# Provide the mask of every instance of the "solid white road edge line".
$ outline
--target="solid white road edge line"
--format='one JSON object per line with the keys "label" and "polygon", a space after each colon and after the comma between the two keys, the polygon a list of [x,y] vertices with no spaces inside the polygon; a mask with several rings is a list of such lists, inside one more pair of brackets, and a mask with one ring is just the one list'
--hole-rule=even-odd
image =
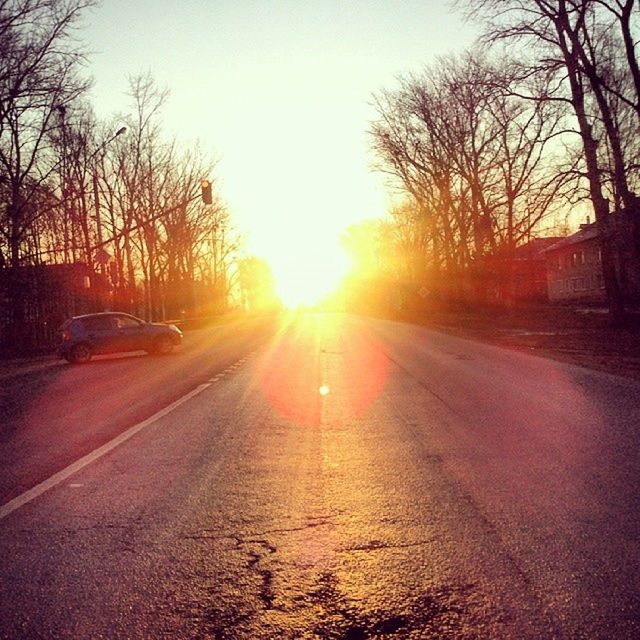
{"label": "solid white road edge line", "polygon": [[146,427],[157,421],[210,386],[211,385],[205,382],[145,420],[131,427],[111,440],[50,477],[42,482],[6,503],[0,507],[0,520],[60,483],[81,469],[108,453]]}

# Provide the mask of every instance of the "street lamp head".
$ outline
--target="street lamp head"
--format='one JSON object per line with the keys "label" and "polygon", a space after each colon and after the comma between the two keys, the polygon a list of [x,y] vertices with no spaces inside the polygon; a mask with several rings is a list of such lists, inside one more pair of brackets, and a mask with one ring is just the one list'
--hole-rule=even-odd
{"label": "street lamp head", "polygon": [[117,131],[115,134],[116,137],[119,136],[127,131],[127,127],[125,126],[124,126],[117,130]]}

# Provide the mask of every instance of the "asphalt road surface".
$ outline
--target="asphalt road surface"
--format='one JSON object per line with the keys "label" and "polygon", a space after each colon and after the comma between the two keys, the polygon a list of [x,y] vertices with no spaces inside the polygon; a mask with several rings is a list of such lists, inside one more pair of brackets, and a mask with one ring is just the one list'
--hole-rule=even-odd
{"label": "asphalt road surface", "polygon": [[317,314],[241,323],[188,335],[180,352],[165,358],[137,357],[105,358],[85,366],[60,365],[5,381],[0,439],[0,638],[343,638],[509,638],[640,638],[640,383],[403,324],[343,315]]}

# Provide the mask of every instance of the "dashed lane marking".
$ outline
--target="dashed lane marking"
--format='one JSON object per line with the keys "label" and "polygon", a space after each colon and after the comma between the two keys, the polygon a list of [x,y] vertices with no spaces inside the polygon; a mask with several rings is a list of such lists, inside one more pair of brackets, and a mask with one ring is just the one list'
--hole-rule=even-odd
{"label": "dashed lane marking", "polygon": [[140,431],[168,414],[181,405],[197,395],[228,374],[245,363],[247,359],[255,355],[257,349],[241,359],[213,378],[202,384],[145,420],[131,427],[116,437],[40,483],[0,507],[0,520],[62,482],[81,469],[108,453]]}
{"label": "dashed lane marking", "polygon": [[215,383],[229,375],[233,373],[238,369],[245,365],[247,361],[257,353],[257,349],[239,360],[230,365],[224,370],[206,382],[211,383]]}

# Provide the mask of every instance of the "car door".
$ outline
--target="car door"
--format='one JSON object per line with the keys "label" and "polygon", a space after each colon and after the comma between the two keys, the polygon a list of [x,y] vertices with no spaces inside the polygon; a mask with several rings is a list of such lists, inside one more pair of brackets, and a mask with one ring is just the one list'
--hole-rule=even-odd
{"label": "car door", "polygon": [[116,333],[114,323],[111,316],[106,315],[104,316],[96,316],[84,318],[82,322],[88,340],[94,353],[108,353],[114,350],[116,339]]}
{"label": "car door", "polygon": [[117,328],[118,342],[118,351],[132,351],[147,349],[147,337],[144,329],[145,323],[141,320],[125,314],[115,314],[113,317]]}

